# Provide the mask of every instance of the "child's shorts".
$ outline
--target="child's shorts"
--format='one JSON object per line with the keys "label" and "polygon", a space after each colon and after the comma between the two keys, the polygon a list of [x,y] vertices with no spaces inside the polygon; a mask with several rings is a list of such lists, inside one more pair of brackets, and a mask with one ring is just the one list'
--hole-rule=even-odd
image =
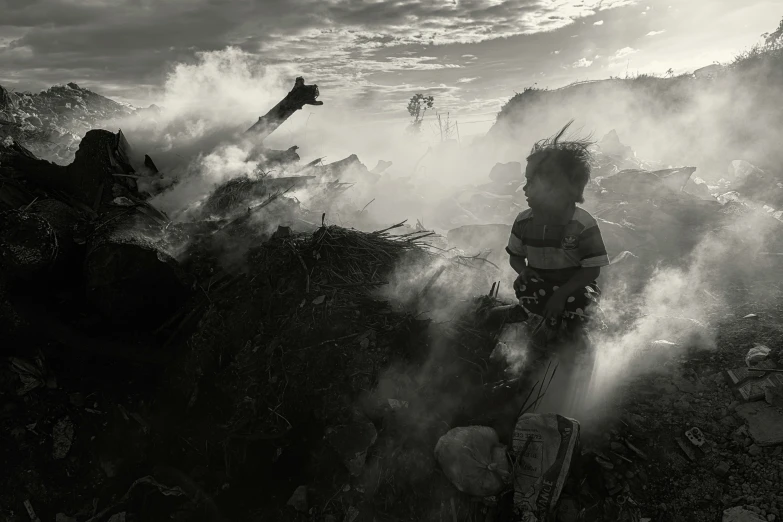
{"label": "child's shorts", "polygon": [[[559,321],[555,320],[551,326],[556,326],[558,322],[565,330],[575,326],[585,326],[593,313],[601,294],[599,287],[594,282],[576,292],[567,298],[564,312]],[[550,296],[558,289],[558,285],[544,281],[540,278],[533,277],[529,279],[527,284],[523,284],[516,293],[520,305],[531,315],[543,316],[543,310]]]}

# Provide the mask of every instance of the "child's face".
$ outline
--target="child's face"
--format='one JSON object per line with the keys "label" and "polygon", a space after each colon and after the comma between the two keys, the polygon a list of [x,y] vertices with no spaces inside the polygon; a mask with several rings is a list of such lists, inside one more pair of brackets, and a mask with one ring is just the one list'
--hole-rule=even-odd
{"label": "child's face", "polygon": [[547,161],[547,156],[542,157],[535,157],[528,161],[525,174],[526,182],[523,188],[529,207],[534,210],[544,211],[561,207],[566,199],[561,190],[559,190],[555,181],[563,179],[562,173],[557,165],[552,161]]}

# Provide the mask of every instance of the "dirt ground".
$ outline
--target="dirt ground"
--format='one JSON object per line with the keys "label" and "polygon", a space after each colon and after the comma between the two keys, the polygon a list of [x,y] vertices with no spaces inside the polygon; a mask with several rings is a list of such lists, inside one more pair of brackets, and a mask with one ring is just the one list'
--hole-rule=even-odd
{"label": "dirt ground", "polygon": [[[451,323],[437,323],[416,317],[377,299],[356,300],[352,306],[325,311],[313,289],[304,303],[302,281],[284,281],[282,271],[263,285],[247,278],[207,294],[206,310],[189,332],[176,334],[184,339],[175,362],[162,365],[114,360],[33,339],[44,358],[49,383],[21,395],[19,375],[5,364],[0,374],[2,467],[0,512],[6,521],[29,521],[26,500],[41,520],[142,520],[508,520],[504,505],[488,506],[459,494],[438,469],[431,448],[450,427],[509,416],[498,403],[490,380],[498,375],[488,361],[495,339],[470,321],[469,314]],[[611,403],[582,421],[582,454],[560,504],[584,509],[583,520],[630,520],[715,521],[727,507],[744,506],[773,522],[783,511],[783,456],[780,448],[754,445],[735,409],[740,404],[720,372],[743,365],[747,350],[759,342],[771,347],[773,360],[780,360],[783,343],[782,286],[772,277],[754,282],[754,293],[738,286],[730,309],[716,309],[708,327],[716,333],[716,349],[683,352],[653,372],[621,384]],[[360,472],[353,476],[335,447],[333,429],[342,427],[347,441],[361,425],[375,433]],[[706,451],[681,448],[685,430],[698,426],[707,440]],[[308,328],[294,327],[284,309],[315,317]],[[300,485],[308,488],[302,512],[286,504]],[[161,339],[128,339],[144,350]],[[557,520],[576,520],[564,507]]]}

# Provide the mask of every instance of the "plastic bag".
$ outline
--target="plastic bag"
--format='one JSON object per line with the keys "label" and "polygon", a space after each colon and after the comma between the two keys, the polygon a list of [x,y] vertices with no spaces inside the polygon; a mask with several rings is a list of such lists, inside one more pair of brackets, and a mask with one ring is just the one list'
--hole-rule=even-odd
{"label": "plastic bag", "polygon": [[514,477],[514,510],[520,520],[530,521],[544,519],[554,511],[564,484],[567,478],[574,455],[578,452],[579,444],[580,426],[577,421],[555,414],[545,414],[527,413],[518,418],[513,435],[513,450],[511,454]]}
{"label": "plastic bag", "polygon": [[462,492],[473,496],[482,497],[496,495],[504,489],[511,478],[505,445],[500,444],[497,433],[492,428],[481,426],[471,426],[454,428],[441,437],[435,447],[435,457],[447,478]]}

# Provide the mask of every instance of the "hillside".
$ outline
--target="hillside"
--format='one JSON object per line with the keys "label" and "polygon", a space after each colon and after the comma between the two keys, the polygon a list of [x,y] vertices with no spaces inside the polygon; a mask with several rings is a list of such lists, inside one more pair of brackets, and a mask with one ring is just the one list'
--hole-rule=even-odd
{"label": "hillside", "polygon": [[643,158],[654,158],[665,164],[690,164],[699,166],[699,176],[712,182],[726,176],[728,163],[733,160],[746,160],[766,170],[778,172],[783,158],[780,123],[783,119],[783,46],[773,43],[746,51],[731,64],[720,67],[708,67],[691,74],[665,78],[645,75],[623,79],[617,78],[573,84],[559,89],[528,88],[512,97],[502,108],[495,124],[486,137],[493,147],[502,149],[507,161],[524,159],[531,143],[550,134],[572,118],[582,131],[599,137],[612,129]]}
{"label": "hillside", "polygon": [[9,136],[22,143],[42,158],[61,164],[66,164],[71,161],[83,134],[89,130],[100,126],[103,122],[132,114],[138,110],[134,107],[120,103],[72,83],[57,85],[38,93],[9,91],[0,85],[0,139]]}

